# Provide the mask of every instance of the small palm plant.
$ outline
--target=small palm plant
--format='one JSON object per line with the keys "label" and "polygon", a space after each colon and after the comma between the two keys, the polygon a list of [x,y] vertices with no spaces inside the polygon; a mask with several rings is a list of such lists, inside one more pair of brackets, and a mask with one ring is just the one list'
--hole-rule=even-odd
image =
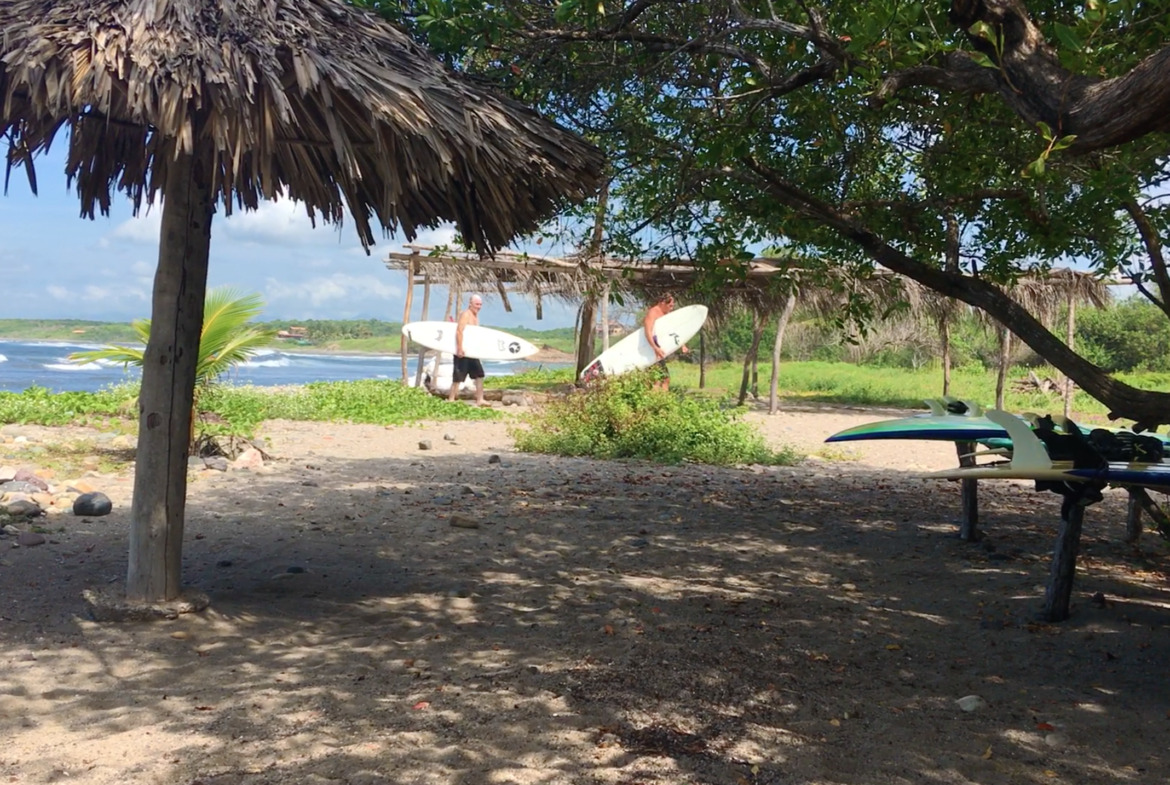
{"label": "small palm plant", "polygon": [[[273,340],[276,332],[249,326],[249,322],[260,314],[263,308],[263,301],[258,294],[244,294],[231,288],[221,287],[207,291],[197,365],[193,407],[192,428],[195,422],[201,395],[215,383],[221,375],[247,360]],[[141,367],[144,360],[145,347],[149,339],[151,322],[147,318],[131,322],[142,347],[111,345],[98,349],[69,354],[69,360],[75,362],[111,361]]]}

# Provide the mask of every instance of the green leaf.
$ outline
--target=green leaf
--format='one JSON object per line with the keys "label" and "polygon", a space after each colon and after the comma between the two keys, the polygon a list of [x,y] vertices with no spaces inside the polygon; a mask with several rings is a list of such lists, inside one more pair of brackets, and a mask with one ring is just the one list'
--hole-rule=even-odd
{"label": "green leaf", "polygon": [[580,4],[580,0],[565,0],[556,7],[554,14],[554,19],[559,23],[563,24],[567,22],[577,10]]}
{"label": "green leaf", "polygon": [[1027,165],[1022,172],[1022,176],[1027,178],[1034,177],[1039,177],[1043,175],[1046,167],[1045,160],[1046,156],[1041,156]]}
{"label": "green leaf", "polygon": [[1082,51],[1084,46],[1082,41],[1073,29],[1066,25],[1057,22],[1054,27],[1056,38],[1067,48],[1076,52]]}
{"label": "green leaf", "polygon": [[998,65],[993,61],[984,53],[975,51],[967,53],[974,62],[981,66],[994,69],[998,69]]}

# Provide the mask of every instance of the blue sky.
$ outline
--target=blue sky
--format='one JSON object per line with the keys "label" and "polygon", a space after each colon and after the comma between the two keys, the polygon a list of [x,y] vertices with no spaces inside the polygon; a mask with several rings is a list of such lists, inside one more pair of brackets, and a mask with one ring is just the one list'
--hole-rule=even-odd
{"label": "blue sky", "polygon": [[[156,207],[133,218],[128,199],[118,195],[108,218],[82,219],[76,193],[66,188],[63,145],[56,145],[50,154],[37,158],[38,197],[31,194],[24,170],[13,170],[7,195],[0,197],[0,318],[71,318],[120,322],[149,315],[151,287],[156,266],[160,212]],[[213,222],[209,286],[228,286],[261,294],[267,305],[262,319],[366,319],[401,320],[404,304],[405,274],[385,269],[382,261],[389,250],[401,250],[402,236],[381,240],[366,255],[351,224],[312,227],[302,206],[286,201],[262,204],[256,212],[235,212],[229,219],[217,214]],[[540,329],[573,325],[575,307],[546,301],[543,321],[536,321],[533,304],[512,297],[513,313],[506,313],[494,292],[484,292],[483,324],[504,327],[524,326]],[[450,228],[424,231],[415,242],[428,245],[449,242],[454,234]],[[432,294],[431,318],[442,318],[447,293]],[[414,318],[419,318],[421,290],[415,296]]]}

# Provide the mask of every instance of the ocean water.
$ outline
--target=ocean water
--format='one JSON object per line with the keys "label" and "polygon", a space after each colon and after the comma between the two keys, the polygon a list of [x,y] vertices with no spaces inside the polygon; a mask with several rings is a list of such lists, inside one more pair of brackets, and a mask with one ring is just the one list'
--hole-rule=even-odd
{"label": "ocean water", "polygon": [[[22,391],[33,385],[55,391],[94,391],[124,382],[138,380],[141,372],[136,368],[123,369],[121,364],[104,362],[79,364],[69,361],[68,355],[74,352],[100,347],[92,344],[56,342],[32,342],[0,341],[0,391]],[[222,378],[222,382],[239,385],[273,386],[302,384],[315,381],[344,381],[366,379],[401,379],[400,355],[343,355],[323,353],[288,353],[275,349],[266,349]],[[508,375],[541,367],[539,363],[524,361],[484,361],[485,370],[488,376]],[[417,355],[408,358],[408,379],[413,382],[417,359]],[[544,363],[545,368],[561,367]]]}

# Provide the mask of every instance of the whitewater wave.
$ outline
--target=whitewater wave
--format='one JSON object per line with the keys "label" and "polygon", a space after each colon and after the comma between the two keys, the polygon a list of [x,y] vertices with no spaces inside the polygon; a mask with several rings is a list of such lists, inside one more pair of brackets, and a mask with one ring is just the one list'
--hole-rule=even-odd
{"label": "whitewater wave", "polygon": [[273,359],[252,359],[240,364],[239,368],[280,367],[288,367],[292,365],[292,362],[288,356],[282,355],[276,355],[272,353],[266,353],[263,357],[270,357]]}
{"label": "whitewater wave", "polygon": [[7,362],[8,358],[0,353],[0,362]]}
{"label": "whitewater wave", "polygon": [[65,371],[69,372],[76,371],[95,371],[104,370],[111,367],[98,362],[74,363],[67,362],[63,363],[50,363],[42,365],[45,370]]}

